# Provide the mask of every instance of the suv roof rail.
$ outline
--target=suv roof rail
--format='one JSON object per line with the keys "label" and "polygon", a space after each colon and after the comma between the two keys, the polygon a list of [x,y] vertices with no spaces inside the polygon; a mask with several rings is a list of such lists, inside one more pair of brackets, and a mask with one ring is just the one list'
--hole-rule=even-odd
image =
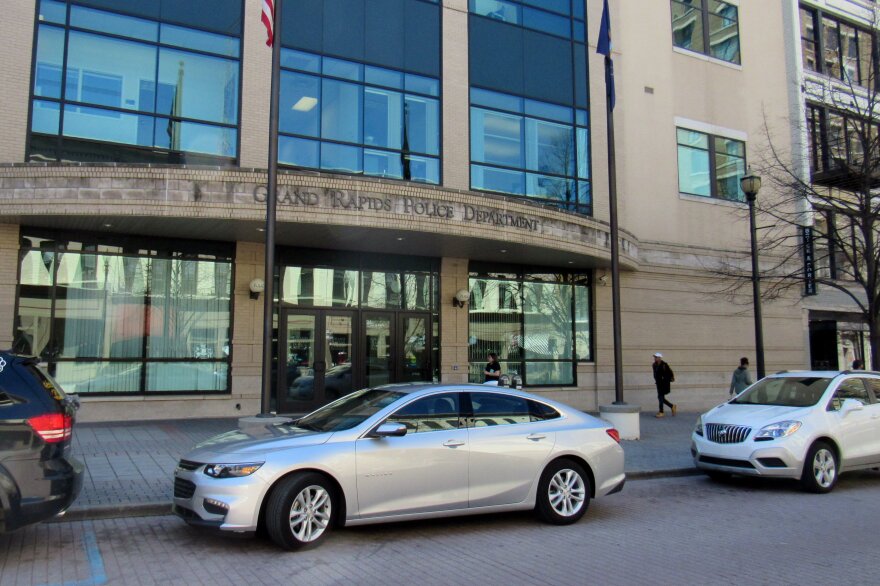
{"label": "suv roof rail", "polygon": [[863,374],[880,375],[880,372],[871,370],[855,369],[856,370],[851,369],[847,369],[840,372],[840,374]]}
{"label": "suv roof rail", "polygon": [[789,370],[780,370],[782,371],[778,371],[774,374],[782,374],[790,372]]}

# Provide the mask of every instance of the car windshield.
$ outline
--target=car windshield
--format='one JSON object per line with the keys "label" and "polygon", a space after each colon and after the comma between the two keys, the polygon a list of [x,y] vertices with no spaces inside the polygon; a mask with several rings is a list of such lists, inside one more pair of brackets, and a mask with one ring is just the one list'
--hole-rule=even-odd
{"label": "car windshield", "polygon": [[819,400],[832,379],[820,377],[806,377],[770,377],[763,379],[735,398],[731,403],[740,404],[773,405],[779,406],[804,407],[815,405]]}
{"label": "car windshield", "polygon": [[325,432],[346,430],[355,427],[373,415],[405,395],[406,394],[398,391],[377,389],[364,389],[350,394],[335,401],[292,423],[296,427],[313,431]]}

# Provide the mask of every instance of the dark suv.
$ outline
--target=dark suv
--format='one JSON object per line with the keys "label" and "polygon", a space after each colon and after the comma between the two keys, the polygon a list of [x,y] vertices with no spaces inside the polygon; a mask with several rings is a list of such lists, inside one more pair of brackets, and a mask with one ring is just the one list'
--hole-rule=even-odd
{"label": "dark suv", "polygon": [[82,463],[71,457],[72,431],[77,403],[71,396],[67,396],[61,389],[37,364],[37,359],[0,352],[0,534],[50,518],[64,511],[73,503],[81,488],[83,468]]}

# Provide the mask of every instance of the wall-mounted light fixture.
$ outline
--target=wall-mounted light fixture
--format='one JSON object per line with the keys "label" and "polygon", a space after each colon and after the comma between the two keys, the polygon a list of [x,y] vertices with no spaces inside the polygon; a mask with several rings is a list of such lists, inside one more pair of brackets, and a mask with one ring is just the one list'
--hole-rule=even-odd
{"label": "wall-mounted light fixture", "polygon": [[609,279],[608,278],[607,273],[603,273],[598,279],[600,284],[603,286],[607,286],[608,284]]}
{"label": "wall-mounted light fixture", "polygon": [[469,300],[470,294],[467,289],[459,289],[456,293],[453,299],[453,306],[461,308],[465,307]]}
{"label": "wall-mounted light fixture", "polygon": [[261,278],[255,278],[250,281],[249,286],[249,293],[250,299],[255,300],[259,299],[260,294],[264,291],[265,287],[265,281]]}

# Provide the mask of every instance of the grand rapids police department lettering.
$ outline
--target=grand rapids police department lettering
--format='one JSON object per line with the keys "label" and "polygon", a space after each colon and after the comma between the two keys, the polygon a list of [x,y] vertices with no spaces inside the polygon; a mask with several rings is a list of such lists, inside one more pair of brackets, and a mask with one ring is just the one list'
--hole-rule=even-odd
{"label": "grand rapids police department lettering", "polygon": [[464,211],[463,220],[465,221],[492,225],[502,227],[511,227],[522,228],[531,231],[537,231],[538,225],[538,220],[534,219],[530,219],[523,216],[504,212],[499,210],[486,210],[478,209],[470,205],[464,205]]}

